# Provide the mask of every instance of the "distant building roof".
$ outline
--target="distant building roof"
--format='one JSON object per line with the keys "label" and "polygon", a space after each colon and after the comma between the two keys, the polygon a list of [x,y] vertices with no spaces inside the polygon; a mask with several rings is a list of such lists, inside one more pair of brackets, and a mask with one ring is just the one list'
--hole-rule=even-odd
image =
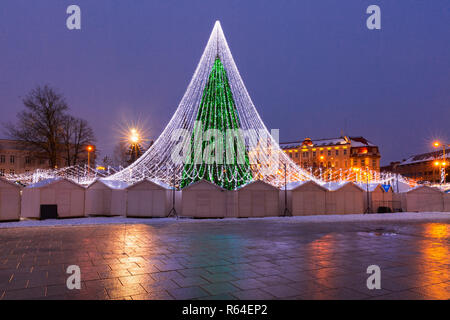
{"label": "distant building roof", "polygon": [[303,140],[299,141],[288,142],[280,143],[280,148],[285,149],[296,148],[304,146],[312,146],[316,147],[329,146],[335,146],[351,144],[352,147],[358,147],[377,146],[363,137],[338,137],[340,138],[320,139],[314,139],[314,140],[307,138]]}
{"label": "distant building roof", "polygon": [[[411,156],[405,160],[399,163],[400,167],[401,165],[405,165],[412,164],[422,162],[433,161],[438,159],[442,159],[442,156],[443,152],[441,149],[440,151],[436,151],[427,153],[420,154]],[[450,154],[446,154],[446,159],[450,159]]]}

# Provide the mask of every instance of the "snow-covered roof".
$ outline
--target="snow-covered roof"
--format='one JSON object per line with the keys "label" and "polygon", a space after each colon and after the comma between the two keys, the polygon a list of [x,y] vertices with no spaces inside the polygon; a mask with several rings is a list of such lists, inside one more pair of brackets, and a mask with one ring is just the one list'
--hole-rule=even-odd
{"label": "snow-covered roof", "polygon": [[38,188],[50,185],[60,181],[65,181],[78,187],[84,189],[85,187],[73,181],[74,180],[67,179],[63,177],[54,177],[56,178],[51,178],[42,180],[33,184],[26,186],[26,188]]}
{"label": "snow-covered roof", "polygon": [[[398,181],[398,182],[395,182],[392,187],[394,192],[397,192],[402,193],[410,191],[410,190],[414,188],[412,187],[407,183],[402,181]],[[398,185],[396,184],[398,183]]]}
{"label": "snow-covered roof", "polygon": [[[286,189],[288,190],[292,190],[306,183],[308,181],[293,181],[295,182],[290,182],[286,184]],[[284,187],[280,188],[283,190],[284,190]]]}
{"label": "snow-covered roof", "polygon": [[2,177],[0,177],[0,182],[7,183],[5,184],[11,185],[15,187],[19,188],[23,187],[21,185],[15,182],[11,181],[8,180]]}
{"label": "snow-covered roof", "polygon": [[124,181],[119,180],[115,180],[99,179],[98,181],[102,183],[108,187],[112,189],[124,189],[128,187],[129,185],[129,183]]}
{"label": "snow-covered roof", "polygon": [[369,192],[373,192],[380,184],[376,183],[369,183],[368,185],[365,183],[363,183],[359,182],[361,183],[356,183],[357,187],[358,186],[365,191],[366,191],[368,188]]}
{"label": "snow-covered roof", "polygon": [[266,182],[262,180],[252,180],[248,182],[242,185],[241,185],[234,190],[239,190],[244,188],[250,185],[257,183],[261,183],[278,190],[280,189],[276,187],[271,184]]}
{"label": "snow-covered roof", "polygon": [[346,184],[348,183],[346,182],[328,182],[322,185],[322,186],[330,191],[334,191],[341,188],[342,187]]}
{"label": "snow-covered roof", "polygon": [[173,189],[173,187],[159,180],[155,179],[146,179],[166,189]]}
{"label": "snow-covered roof", "polygon": [[25,188],[36,188],[43,187],[47,185],[51,184],[55,182],[64,179],[60,177],[55,177],[57,178],[51,178],[42,180],[38,182],[29,185]]}
{"label": "snow-covered roof", "polygon": [[[416,155],[410,156],[410,157],[400,163],[399,165],[405,165],[423,162],[439,160],[442,159],[443,153],[442,151],[434,151],[436,152],[432,152]],[[450,154],[446,154],[446,159],[450,159]]]}

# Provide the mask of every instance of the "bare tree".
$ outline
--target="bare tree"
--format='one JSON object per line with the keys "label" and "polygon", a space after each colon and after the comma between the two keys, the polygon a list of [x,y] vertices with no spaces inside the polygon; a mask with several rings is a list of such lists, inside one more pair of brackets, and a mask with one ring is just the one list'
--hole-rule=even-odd
{"label": "bare tree", "polygon": [[61,127],[61,140],[64,150],[64,156],[66,163],[68,166],[77,164],[79,159],[80,154],[85,151],[85,146],[92,144],[96,141],[94,133],[92,128],[91,128],[86,120],[78,118],[68,115],[66,115],[63,119]]}
{"label": "bare tree", "polygon": [[58,151],[60,147],[59,140],[61,124],[65,111],[69,109],[63,96],[45,84],[44,88],[39,86],[31,91],[23,100],[26,109],[17,114],[18,121],[16,125],[9,123],[5,125],[6,132],[10,137],[21,141],[37,150],[47,154],[49,161],[50,167],[54,168],[57,164]]}
{"label": "bare tree", "polygon": [[119,166],[126,167],[129,165],[129,147],[127,143],[122,141],[118,143],[117,143],[114,149],[113,158],[113,162],[115,166]]}
{"label": "bare tree", "polygon": [[95,142],[94,132],[86,120],[76,118],[67,114],[69,108],[64,97],[46,84],[43,88],[39,86],[30,92],[23,100],[24,105],[26,109],[17,114],[17,124],[8,123],[4,125],[6,133],[12,138],[19,141],[26,146],[31,146],[34,151],[42,152],[48,157],[50,168],[56,167],[58,158],[63,158],[68,166],[77,164],[80,154],[84,151],[84,147]]}

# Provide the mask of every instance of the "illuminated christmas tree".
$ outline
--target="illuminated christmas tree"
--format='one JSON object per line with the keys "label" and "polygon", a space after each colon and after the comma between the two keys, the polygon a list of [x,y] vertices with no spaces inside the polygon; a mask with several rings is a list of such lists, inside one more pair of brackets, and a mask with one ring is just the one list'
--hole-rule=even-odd
{"label": "illuminated christmas tree", "polygon": [[[228,190],[232,190],[252,180],[248,154],[243,139],[238,130],[241,126],[226,71],[219,57],[217,55],[204,90],[198,111],[191,140],[192,151],[187,157],[182,176],[181,189],[193,182],[204,179],[212,182]],[[212,129],[216,129],[218,134],[205,139],[205,133]],[[227,137],[226,133],[231,133],[230,129],[235,135]]]}

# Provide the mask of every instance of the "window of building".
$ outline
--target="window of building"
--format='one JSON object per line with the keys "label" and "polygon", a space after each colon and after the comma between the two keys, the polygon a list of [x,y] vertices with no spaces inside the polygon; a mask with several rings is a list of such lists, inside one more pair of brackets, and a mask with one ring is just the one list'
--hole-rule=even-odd
{"label": "window of building", "polygon": [[327,164],[330,169],[331,167],[331,162],[327,162],[329,163]]}
{"label": "window of building", "polygon": [[313,157],[316,157],[316,152],[314,151],[313,153]]}
{"label": "window of building", "polygon": [[357,166],[357,159],[354,159],[353,162],[353,166]]}
{"label": "window of building", "polygon": [[[346,161],[344,163],[346,169],[348,166],[348,162]],[[344,151],[345,151],[345,150],[344,149]]]}
{"label": "window of building", "polygon": [[31,157],[30,156],[26,156],[25,159],[25,163],[27,164],[31,164]]}
{"label": "window of building", "polygon": [[328,156],[331,156],[331,152],[332,154],[331,150],[328,150]]}
{"label": "window of building", "polygon": [[304,158],[308,158],[309,153],[307,152],[303,152],[303,156]]}
{"label": "window of building", "polygon": [[377,163],[375,159],[373,160],[372,161],[372,167],[375,168],[377,167]]}
{"label": "window of building", "polygon": [[5,155],[0,155],[0,163],[5,163],[6,162],[5,157],[6,159]]}
{"label": "window of building", "polygon": [[324,152],[323,151],[322,149],[320,152],[320,153],[322,156]]}
{"label": "window of building", "polygon": [[339,150],[335,150],[335,155],[338,156],[339,154]]}
{"label": "window of building", "polygon": [[347,155],[347,149],[344,149],[343,152],[344,155]]}
{"label": "window of building", "polygon": [[365,160],[363,159],[361,159],[361,166],[364,167],[365,165]]}
{"label": "window of building", "polygon": [[0,169],[0,176],[4,176],[5,174],[5,169]]}
{"label": "window of building", "polygon": [[10,163],[15,163],[15,157],[16,156],[12,155],[10,157]]}

